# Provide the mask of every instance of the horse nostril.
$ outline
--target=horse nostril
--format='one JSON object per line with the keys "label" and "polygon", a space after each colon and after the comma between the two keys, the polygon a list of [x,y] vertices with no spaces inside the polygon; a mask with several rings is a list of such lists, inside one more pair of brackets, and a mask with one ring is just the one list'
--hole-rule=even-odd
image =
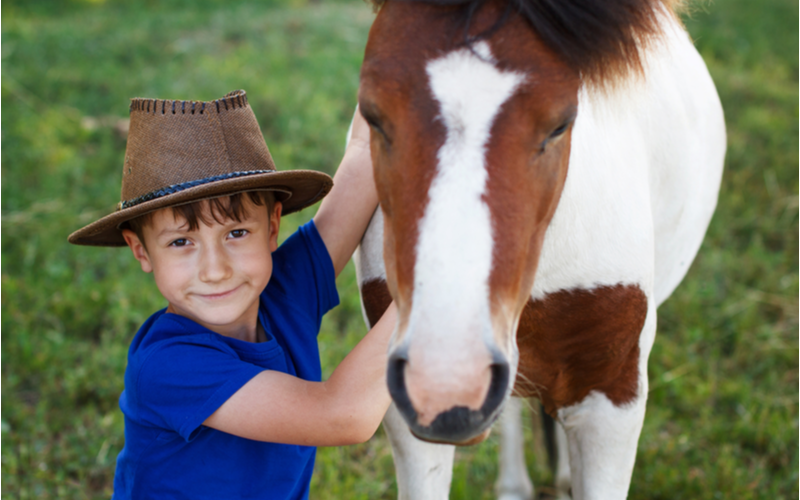
{"label": "horse nostril", "polygon": [[492,376],[490,386],[487,392],[486,398],[481,408],[481,412],[488,418],[504,401],[508,390],[509,378],[510,370],[507,362],[497,362],[491,365]]}
{"label": "horse nostril", "polygon": [[407,359],[404,353],[393,353],[389,359],[387,369],[387,384],[389,392],[395,404],[408,423],[410,423],[416,420],[417,415],[406,389],[405,378],[405,368],[407,363]]}
{"label": "horse nostril", "polygon": [[399,355],[392,355],[388,361],[387,372],[387,383],[390,388],[395,388],[395,390],[401,390],[405,391],[404,371],[407,360]]}

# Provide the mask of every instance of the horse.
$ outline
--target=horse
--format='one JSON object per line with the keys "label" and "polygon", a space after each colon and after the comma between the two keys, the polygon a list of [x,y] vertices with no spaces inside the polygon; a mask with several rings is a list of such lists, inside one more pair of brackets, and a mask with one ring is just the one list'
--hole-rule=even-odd
{"label": "horse", "polygon": [[[682,280],[699,248],[716,205],[726,146],[723,110],[708,71],[668,0],[389,0],[379,5],[368,39],[360,77],[359,110],[370,126],[370,147],[380,204],[355,255],[365,321],[373,325],[393,299],[398,307],[398,323],[388,352],[387,383],[393,402],[383,422],[393,448],[401,499],[447,498],[455,445],[468,445],[484,439],[511,396],[539,398],[545,412],[558,420],[569,471],[568,487],[574,499],[625,499],[631,480],[648,391],[647,363],[656,332],[656,310]],[[506,426],[499,493],[502,498],[524,498],[532,492],[521,462],[513,408]]]}

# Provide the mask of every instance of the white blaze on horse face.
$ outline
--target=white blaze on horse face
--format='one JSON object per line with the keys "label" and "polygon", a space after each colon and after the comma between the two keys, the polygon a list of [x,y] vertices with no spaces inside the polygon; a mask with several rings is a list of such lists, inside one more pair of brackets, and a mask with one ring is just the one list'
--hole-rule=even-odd
{"label": "white blaze on horse face", "polygon": [[[415,266],[413,304],[405,339],[409,344],[409,362],[407,378],[424,373],[428,384],[435,384],[443,394],[454,394],[451,389],[471,383],[477,372],[488,371],[492,362],[489,347],[495,348],[492,332],[488,282],[492,265],[493,239],[490,209],[484,199],[487,181],[486,150],[493,123],[501,108],[524,80],[524,74],[497,70],[487,42],[474,44],[474,51],[461,49],[429,62],[426,68],[432,93],[440,108],[440,119],[446,127],[446,141],[437,154],[437,170],[429,190],[429,201],[424,215],[420,221]],[[480,359],[486,366],[475,366]]]}

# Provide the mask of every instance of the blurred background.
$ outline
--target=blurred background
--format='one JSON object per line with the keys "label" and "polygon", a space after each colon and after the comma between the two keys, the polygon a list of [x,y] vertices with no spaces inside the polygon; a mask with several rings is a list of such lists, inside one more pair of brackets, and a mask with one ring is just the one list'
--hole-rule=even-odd
{"label": "blurred background", "polygon": [[[355,107],[360,64],[373,12],[363,1],[268,0],[264,1],[2,0],[2,499],[75,499],[111,497],[115,459],[123,444],[123,418],[118,408],[128,345],[139,326],[152,312],[165,306],[150,277],[142,273],[126,249],[71,247],[66,235],[111,210],[119,199],[120,175],[124,156],[129,97],[212,100],[236,89],[245,89],[279,169],[312,168],[333,174],[343,153],[345,133]],[[798,5],[796,0],[718,0],[695,3],[684,20],[716,83],[725,108],[729,145],[719,205],[704,244],[685,281],[659,311],[659,332],[650,360],[650,395],[630,496],[634,499],[798,498]],[[390,447],[382,429],[370,442],[359,446],[320,449],[311,492],[311,498],[396,498],[396,485]],[[320,337],[323,367],[326,376],[365,333],[352,264],[337,280],[343,304],[327,316]],[[492,498],[497,471],[496,435],[479,446],[458,449],[451,499]],[[538,403],[532,400],[525,411],[528,470],[543,492],[552,482],[538,424]],[[314,206],[284,220],[282,239],[314,215]]]}

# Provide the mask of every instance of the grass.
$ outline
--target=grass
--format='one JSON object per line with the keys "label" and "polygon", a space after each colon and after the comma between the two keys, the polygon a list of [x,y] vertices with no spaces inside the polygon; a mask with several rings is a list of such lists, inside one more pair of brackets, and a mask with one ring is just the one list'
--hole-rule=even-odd
{"label": "grass", "polygon": [[[123,444],[122,417],[117,407],[129,341],[145,317],[164,305],[149,277],[142,274],[125,250],[77,248],[66,245],[66,235],[115,205],[125,144],[122,128],[130,96],[212,99],[238,87],[246,89],[279,168],[311,168],[332,173],[341,157],[345,132],[353,110],[364,43],[373,15],[363,3],[247,2],[73,1],[3,2],[2,47],[2,498],[109,498],[116,456]],[[659,332],[650,361],[651,392],[630,498],[798,498],[798,15],[796,1],[718,0],[696,8],[687,25],[716,82],[726,112],[729,146],[719,206],[702,248],[686,280],[659,311]],[[312,498],[392,498],[397,496],[391,451],[381,430],[374,439],[362,446],[320,449],[312,487]],[[349,266],[338,282],[343,304],[327,316],[320,338],[324,369],[328,374],[364,333],[353,270]],[[458,450],[451,498],[492,498],[496,473],[496,437],[483,444]],[[529,470],[537,486],[550,482],[537,426],[526,427]],[[282,236],[313,215],[313,208],[287,218]]]}

